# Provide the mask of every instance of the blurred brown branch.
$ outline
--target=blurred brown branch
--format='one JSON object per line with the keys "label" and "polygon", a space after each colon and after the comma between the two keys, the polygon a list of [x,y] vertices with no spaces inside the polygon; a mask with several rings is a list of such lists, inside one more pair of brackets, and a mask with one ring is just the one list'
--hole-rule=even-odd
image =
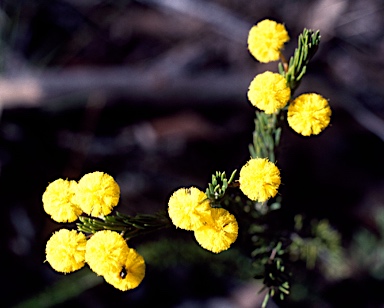
{"label": "blurred brown branch", "polygon": [[104,92],[107,98],[124,98],[130,101],[138,101],[142,104],[150,105],[160,102],[165,105],[177,102],[179,106],[192,103],[215,104],[244,102],[246,90],[255,72],[237,72],[226,74],[210,72],[196,76],[180,75],[173,77],[158,72],[127,68],[129,67],[88,68],[72,68],[61,71],[49,70],[36,74],[0,78],[0,101],[3,107],[28,106],[47,106],[52,99],[60,106],[59,101],[69,97],[82,99],[87,97],[96,90]]}
{"label": "blurred brown branch", "polygon": [[156,6],[164,10],[179,13],[190,16],[212,26],[214,31],[227,38],[242,44],[246,41],[249,30],[253,24],[245,21],[233,12],[214,2],[203,1],[199,0],[180,0],[176,1],[168,0],[138,0],[147,5],[151,5]]}

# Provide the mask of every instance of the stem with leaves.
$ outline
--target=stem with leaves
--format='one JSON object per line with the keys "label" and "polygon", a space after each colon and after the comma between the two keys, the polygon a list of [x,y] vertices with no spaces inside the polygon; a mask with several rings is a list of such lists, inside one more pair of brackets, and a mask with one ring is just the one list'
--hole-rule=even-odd
{"label": "stem with leaves", "polygon": [[139,214],[135,216],[131,216],[116,212],[116,214],[107,216],[100,218],[94,218],[82,216],[78,217],[80,221],[77,225],[78,230],[87,233],[93,234],[102,230],[109,230],[118,232],[127,240],[128,240],[134,237],[143,235],[165,228],[172,226],[170,219],[165,211],[162,211],[154,214]]}
{"label": "stem with leaves", "polygon": [[288,69],[283,69],[286,67],[286,63],[279,63],[278,68],[281,75],[285,77],[290,88],[292,94],[296,90],[300,83],[303,77],[307,70],[307,66],[309,62],[317,51],[320,41],[320,32],[306,29],[299,35],[298,42],[298,47],[295,49],[294,54],[289,60]]}
{"label": "stem with leaves", "polygon": [[[263,268],[264,287],[269,289],[261,306],[265,308],[270,298],[278,294],[282,300],[289,292],[289,275],[286,271],[284,264],[284,260],[289,256],[290,250],[289,244],[284,247],[279,241],[276,246],[272,247],[266,243],[263,244],[254,250],[252,255],[255,259],[255,266]],[[276,162],[276,149],[279,145],[282,128],[278,125],[284,120],[286,110],[282,109],[274,114],[267,114],[260,111],[256,111],[255,122],[255,129],[253,133],[253,143],[249,145],[249,151],[252,158],[267,158],[272,162]],[[298,40],[298,45],[288,63],[284,56],[281,55],[282,62],[278,64],[279,73],[286,79],[287,84],[291,90],[291,96],[299,85],[307,70],[307,65],[316,52],[320,42],[320,32],[304,29]],[[305,247],[296,241],[297,251]],[[267,253],[271,255],[267,259]],[[257,245],[261,243],[254,243]]]}

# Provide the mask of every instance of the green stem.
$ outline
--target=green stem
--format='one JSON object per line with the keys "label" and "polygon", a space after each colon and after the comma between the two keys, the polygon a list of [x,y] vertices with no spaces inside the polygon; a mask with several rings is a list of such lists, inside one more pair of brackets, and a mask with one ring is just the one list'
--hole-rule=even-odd
{"label": "green stem", "polygon": [[124,238],[128,240],[129,239],[141,235],[145,235],[171,226],[171,223],[166,213],[163,211],[152,215],[148,214],[141,214],[134,216],[125,215],[117,212],[116,215],[105,216],[103,219],[80,216],[80,221],[77,225],[78,230],[87,233],[93,234],[99,231],[106,230],[115,231],[121,233]]}
{"label": "green stem", "polygon": [[250,154],[252,158],[268,158],[272,162],[276,162],[276,155],[275,151],[280,141],[281,129],[278,125],[279,125],[279,119],[282,115],[280,113],[274,114],[267,114],[263,112],[256,111],[255,124],[255,129],[253,133],[253,143],[249,145]]}

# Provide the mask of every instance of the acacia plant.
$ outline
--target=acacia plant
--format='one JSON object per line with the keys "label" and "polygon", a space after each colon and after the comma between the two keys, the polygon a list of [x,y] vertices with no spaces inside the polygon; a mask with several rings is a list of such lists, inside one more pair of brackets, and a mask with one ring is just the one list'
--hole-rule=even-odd
{"label": "acacia plant", "polygon": [[250,102],[255,108],[255,128],[252,141],[249,147],[250,159],[244,163],[239,172],[233,170],[228,178],[226,173],[217,171],[204,191],[194,186],[180,188],[174,191],[169,199],[167,210],[153,214],[139,214],[133,217],[113,210],[119,203],[120,189],[118,183],[108,174],[98,171],[84,175],[79,181],[59,179],[49,184],[42,198],[45,211],[57,222],[65,223],[77,221],[77,230],[61,229],[53,234],[46,244],[46,260],[57,272],[68,273],[78,270],[86,264],[99,276],[103,276],[106,282],[123,291],[138,287],[145,275],[145,260],[129,243],[131,238],[160,230],[169,227],[175,227],[193,232],[197,243],[203,248],[216,254],[229,249],[239,249],[253,261],[255,278],[262,280],[267,290],[263,307],[271,296],[277,295],[282,299],[290,293],[290,276],[289,265],[293,260],[303,259],[312,267],[319,253],[340,247],[338,234],[328,224],[321,222],[314,224],[313,232],[306,237],[301,236],[302,223],[298,215],[294,231],[271,229],[268,213],[278,210],[282,205],[283,197],[279,192],[281,177],[276,158],[276,150],[279,145],[283,121],[287,121],[290,128],[304,136],[318,135],[330,124],[331,110],[326,99],[316,93],[307,93],[296,97],[295,92],[306,72],[308,64],[318,48],[320,41],[320,32],[304,29],[298,38],[298,45],[288,62],[282,53],[284,45],[289,41],[289,35],[284,25],[271,20],[264,20],[251,27],[248,38],[248,49],[255,59],[264,63],[280,60],[276,72],[267,71],[254,77],[249,86],[247,95]]}

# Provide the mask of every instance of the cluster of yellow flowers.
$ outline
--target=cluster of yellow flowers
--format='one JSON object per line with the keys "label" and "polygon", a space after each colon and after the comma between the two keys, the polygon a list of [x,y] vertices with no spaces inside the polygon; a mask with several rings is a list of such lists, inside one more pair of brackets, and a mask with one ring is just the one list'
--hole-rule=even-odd
{"label": "cluster of yellow flowers", "polygon": [[[143,257],[134,249],[129,247],[123,233],[116,233],[113,224],[94,229],[79,228],[82,232],[74,230],[62,229],[54,233],[48,241],[46,247],[46,261],[58,272],[68,273],[78,270],[87,264],[97,275],[103,276],[106,282],[123,291],[135,288],[140,284],[145,275],[145,263]],[[222,187],[215,182],[218,176],[214,177],[206,193],[195,187],[180,188],[173,192],[168,201],[168,215],[175,227],[194,232],[195,239],[201,247],[214,253],[219,253],[228,249],[238,238],[239,226],[235,216],[226,209],[218,206],[217,198],[221,199],[225,191],[232,182],[235,171],[228,181],[225,177],[225,172],[221,174]],[[278,114],[283,110],[287,110],[287,120],[290,127],[295,131],[305,136],[316,135],[325,129],[330,123],[331,110],[326,99],[315,93],[303,94],[292,100],[295,86],[287,83],[285,72],[280,74],[267,71],[253,78],[248,90],[248,97],[251,103],[266,114],[259,111],[257,115]],[[83,214],[99,218],[105,222],[112,216],[104,217],[110,214],[119,201],[121,189],[112,176],[102,172],[95,172],[84,175],[78,182],[60,179],[49,184],[42,198],[44,209],[56,222],[74,222]],[[276,196],[281,183],[280,172],[273,160],[272,155],[252,154],[252,158],[241,167],[237,185],[243,194],[251,200],[263,203]],[[262,20],[250,30],[248,40],[249,51],[259,61],[265,63],[282,58],[287,71],[287,64],[281,54],[284,44],[290,39],[284,25],[268,20]],[[218,194],[216,188],[223,188]]]}
{"label": "cluster of yellow flowers", "polygon": [[[124,291],[137,287],[143,279],[145,274],[145,263],[143,257],[132,248],[128,247],[126,240],[119,233],[108,230],[98,231],[88,239],[86,235],[75,230],[61,229],[51,236],[46,245],[46,260],[57,272],[69,273],[82,268],[86,262],[97,275],[103,276],[105,280],[116,288]],[[96,217],[102,217],[109,214],[118,203],[120,195],[120,187],[111,176],[102,172],[93,172],[83,176],[79,182],[59,179],[49,184],[42,198],[45,211],[57,222],[73,222],[83,213]]]}
{"label": "cluster of yellow flowers", "polygon": [[59,179],[49,184],[44,193],[42,198],[44,209],[51,217],[54,220],[58,222],[74,222],[83,212],[94,217],[109,215],[118,203],[120,195],[120,189],[118,185],[115,181],[112,176],[102,172],[94,172],[84,175],[78,182],[71,180],[67,180]]}
{"label": "cluster of yellow flowers", "polygon": [[189,188],[181,188],[175,191],[170,198],[168,204],[168,212],[173,224],[177,227],[186,230],[193,231],[197,241],[203,248],[216,253],[226,250],[236,241],[238,233],[238,224],[236,218],[225,209],[221,208],[215,208],[211,207],[210,202],[206,194],[194,186]]}
{"label": "cluster of yellow flowers", "polygon": [[[168,206],[168,213],[172,222],[176,227],[194,232],[195,239],[203,248],[215,253],[218,253],[226,250],[236,241],[238,234],[238,225],[236,217],[223,208],[212,207],[210,200],[204,192],[195,187],[188,188],[180,188],[173,193],[169,199]],[[275,164],[264,158],[251,158],[241,169],[239,179],[239,186],[242,192],[251,200],[260,202],[264,202],[276,195],[281,182],[279,170]]]}
{"label": "cluster of yellow flowers", "polygon": [[[291,91],[284,77],[277,73],[267,71],[256,76],[250,84],[248,91],[248,98],[253,105],[268,114],[277,113],[288,105],[288,123],[291,128],[304,136],[317,135],[327,127],[330,123],[331,111],[327,100],[320,95],[315,93],[302,94],[290,102],[291,98]],[[289,39],[288,34],[283,24],[279,24],[271,20],[263,20],[251,28],[248,38],[248,48],[251,54],[259,61],[265,63],[278,60],[281,56],[281,51],[284,45]]]}

